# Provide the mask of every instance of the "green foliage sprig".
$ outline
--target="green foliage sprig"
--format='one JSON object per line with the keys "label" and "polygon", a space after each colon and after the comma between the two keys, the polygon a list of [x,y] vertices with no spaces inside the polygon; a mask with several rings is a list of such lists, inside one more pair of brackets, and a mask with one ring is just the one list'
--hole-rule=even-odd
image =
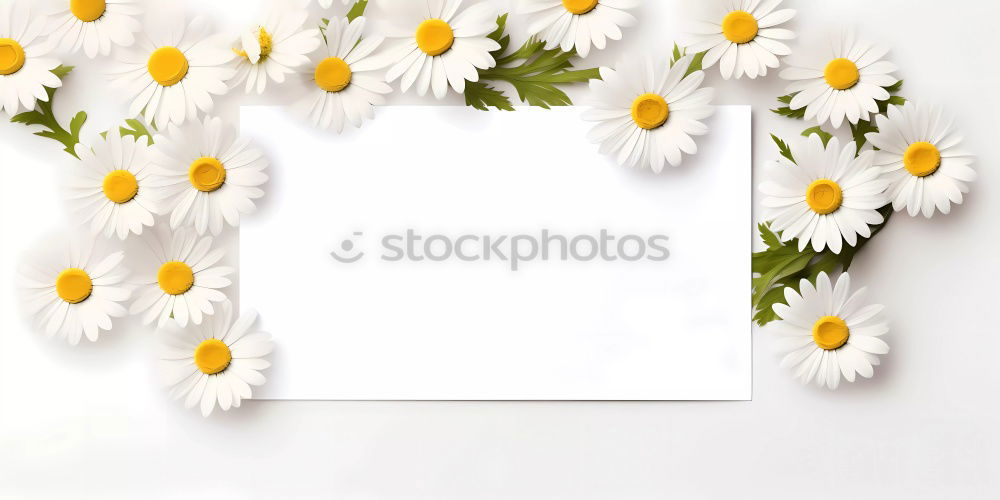
{"label": "green foliage sprig", "polygon": [[346,15],[346,17],[349,22],[363,15],[368,4],[368,0],[357,0],[353,5]]}
{"label": "green foliage sprig", "polygon": [[[36,100],[35,109],[17,114],[11,118],[11,122],[27,125],[37,125],[44,128],[40,131],[34,132],[35,135],[55,140],[61,143],[64,147],[64,151],[76,157],[75,146],[80,142],[79,135],[82,128],[87,119],[87,114],[83,111],[78,112],[70,121],[67,128],[62,126],[57,119],[53,110],[53,103],[57,88],[45,87],[48,98],[47,101]],[[51,71],[60,79],[64,79],[75,67],[61,65]]]}
{"label": "green foliage sprig", "polygon": [[467,105],[485,111],[491,107],[499,110],[514,111],[513,105],[509,97],[495,87],[495,82],[506,82],[513,86],[520,100],[530,105],[548,109],[552,106],[564,106],[573,104],[568,96],[559,86],[565,84],[586,82],[592,79],[600,79],[598,68],[574,69],[570,59],[576,55],[575,51],[564,52],[558,49],[544,49],[544,42],[535,38],[529,39],[518,49],[506,55],[510,44],[510,36],[505,33],[507,13],[497,18],[497,29],[487,36],[499,44],[500,48],[491,53],[496,61],[496,67],[479,71],[479,82],[466,82],[465,97]]}

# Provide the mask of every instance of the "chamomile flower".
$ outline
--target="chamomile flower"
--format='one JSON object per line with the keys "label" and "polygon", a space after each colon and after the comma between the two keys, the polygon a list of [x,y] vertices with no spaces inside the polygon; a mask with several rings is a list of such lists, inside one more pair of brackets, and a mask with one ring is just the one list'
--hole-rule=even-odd
{"label": "chamomile flower", "polygon": [[794,81],[787,88],[788,92],[795,93],[789,105],[792,110],[805,109],[805,120],[817,120],[820,125],[829,121],[833,127],[839,128],[845,120],[855,125],[861,120],[868,120],[870,115],[879,113],[878,102],[888,100],[891,94],[885,89],[897,83],[898,79],[891,74],[898,69],[893,63],[881,59],[888,53],[888,47],[856,39],[851,31],[833,40],[832,45],[824,54],[809,61],[789,62],[789,66],[780,73],[782,79]]}
{"label": "chamomile flower", "polygon": [[837,389],[842,378],[854,383],[857,373],[865,378],[873,377],[873,367],[880,363],[878,355],[888,354],[889,346],[880,337],[890,330],[882,313],[883,305],[870,305],[865,302],[865,288],[851,294],[849,274],[843,272],[834,286],[825,272],[818,275],[815,288],[806,278],[801,281],[799,293],[790,287],[783,290],[787,304],[775,304],[772,309],[782,320],[771,323],[768,328],[781,337],[777,342],[778,350],[785,354],[780,365],[794,370],[794,376],[804,384],[814,380],[820,386]]}
{"label": "chamomile flower", "polygon": [[139,288],[136,293],[136,299],[129,308],[129,314],[141,314],[144,325],[156,322],[158,327],[162,327],[173,318],[182,327],[189,323],[201,324],[204,316],[210,316],[216,312],[213,303],[225,301],[226,297],[220,290],[229,286],[231,281],[227,276],[235,273],[232,267],[216,265],[225,255],[224,249],[212,248],[213,238],[209,236],[201,237],[188,228],[182,228],[172,233],[164,230],[156,231],[146,241],[152,254],[145,260],[145,267],[136,270],[135,278]]}
{"label": "chamomile flower", "polygon": [[140,140],[130,135],[122,136],[118,130],[111,130],[91,147],[78,143],[75,147],[75,152],[82,164],[73,169],[66,184],[70,204],[85,223],[89,224],[93,234],[124,239],[131,234],[142,234],[144,227],[153,226],[155,214],[159,213],[163,190],[151,183],[152,171],[148,142],[145,138]]}
{"label": "chamomile flower", "polygon": [[270,335],[259,330],[257,326],[257,314],[251,310],[235,318],[232,305],[228,300],[221,305],[221,311],[200,325],[192,325],[185,328],[173,322],[167,324],[163,330],[160,358],[163,375],[174,399],[184,398],[184,403],[187,409],[199,404],[203,416],[209,417],[216,405],[224,411],[240,406],[242,400],[252,398],[251,386],[260,386],[266,381],[260,372],[271,365],[265,358],[274,349]]}
{"label": "chamomile flower", "polygon": [[962,140],[940,108],[916,104],[909,102],[902,107],[890,106],[887,115],[876,116],[877,132],[866,134],[866,138],[879,150],[875,152],[874,165],[882,170],[891,183],[888,194],[896,211],[905,209],[912,217],[922,212],[925,217],[931,217],[937,210],[944,214],[949,214],[952,203],[962,204],[963,194],[969,191],[968,184],[976,180],[977,174],[971,167],[974,157],[959,148]]}
{"label": "chamomile flower", "polygon": [[59,88],[63,83],[52,71],[60,65],[57,59],[46,57],[52,45],[41,41],[48,26],[48,18],[31,9],[27,0],[0,2],[0,103],[7,114],[13,116],[23,108],[29,111],[33,110],[37,99],[46,103],[49,99],[45,88]]}
{"label": "chamomile flower", "polygon": [[326,41],[319,51],[315,52],[299,79],[301,86],[298,92],[302,96],[293,108],[297,114],[306,117],[313,126],[325,129],[332,127],[340,134],[346,121],[359,128],[365,118],[370,119],[374,116],[373,106],[383,104],[385,100],[383,95],[392,91],[379,70],[385,66],[384,60],[373,54],[383,42],[383,37],[372,35],[361,36],[366,21],[364,17],[359,17],[350,22],[343,18],[331,19],[326,30]]}
{"label": "chamomile flower", "polygon": [[60,0],[61,8],[54,15],[54,23],[50,36],[52,40],[59,40],[61,50],[76,52],[82,49],[88,58],[95,58],[98,54],[108,56],[113,45],[125,47],[132,45],[135,40],[134,34],[143,28],[137,17],[143,12],[137,0]]}
{"label": "chamomile flower", "polygon": [[215,117],[181,127],[171,124],[166,135],[156,135],[153,160],[157,173],[156,183],[166,196],[165,211],[170,213],[170,226],[174,229],[183,226],[193,227],[199,234],[205,234],[209,229],[214,236],[220,234],[225,222],[233,227],[238,226],[241,214],[249,214],[255,210],[254,199],[262,197],[264,193],[259,187],[269,179],[264,171],[269,164],[261,151],[249,145],[249,141],[239,138],[234,127],[224,125],[222,119]]}
{"label": "chamomile flower", "polygon": [[203,18],[197,18],[185,27],[183,19],[165,15],[164,19],[148,20],[135,45],[117,53],[119,64],[113,75],[113,85],[122,90],[130,101],[129,115],[141,114],[160,128],[172,123],[180,124],[190,119],[196,119],[199,111],[209,114],[213,107],[213,95],[223,95],[228,89],[226,83],[236,72],[228,63],[236,56],[229,47],[226,35],[208,36],[207,25]]}
{"label": "chamomile flower", "polygon": [[124,256],[123,252],[110,252],[104,241],[85,236],[73,236],[67,243],[56,250],[49,244],[32,252],[33,261],[20,266],[20,288],[25,309],[48,335],[61,337],[76,346],[84,335],[89,341],[97,341],[100,331],[112,330],[112,318],[124,317],[127,312],[123,302],[127,301],[131,294],[124,282],[129,272],[121,266]]}
{"label": "chamomile flower", "polygon": [[780,233],[782,242],[798,238],[799,251],[803,250],[811,243],[813,249],[818,252],[828,248],[837,255],[841,252],[844,242],[853,247],[857,244],[858,237],[867,238],[871,236],[870,226],[881,224],[885,220],[877,210],[888,203],[885,191],[890,182],[881,176],[881,170],[872,166],[873,151],[866,151],[857,156],[856,144],[852,142],[841,148],[838,138],[831,138],[825,147],[820,137],[814,134],[809,137],[803,147],[794,148],[795,164],[784,158],[769,165],[768,178],[773,179],[761,183],[759,189],[765,196],[762,204],[766,211],[765,218],[772,223],[771,229]]}
{"label": "chamomile flower", "polygon": [[245,91],[248,95],[255,89],[258,94],[263,93],[269,79],[279,84],[284,82],[286,75],[293,73],[295,69],[309,62],[308,54],[318,48],[321,42],[319,29],[303,29],[309,16],[305,10],[293,10],[275,6],[262,24],[253,27],[242,34],[238,47],[233,49],[237,56],[237,72],[234,78],[235,83],[245,82]]}
{"label": "chamomile flower", "polygon": [[545,49],[552,49],[559,47],[564,53],[574,49],[582,57],[587,57],[592,46],[599,50],[605,49],[607,39],[618,40],[622,38],[621,28],[636,25],[637,19],[627,11],[635,8],[640,4],[639,0],[520,0],[520,13],[530,16],[530,23],[527,28],[529,35],[537,35],[546,42]]}
{"label": "chamomile flower", "polygon": [[727,0],[724,5],[717,1],[713,20],[697,23],[693,29],[692,42],[687,48],[692,53],[706,52],[703,63],[706,69],[718,63],[724,79],[747,77],[753,79],[767,74],[769,68],[777,68],[780,64],[778,57],[790,54],[792,50],[781,41],[796,37],[792,31],[777,27],[793,18],[796,12],[791,9],[776,10],[783,0]]}
{"label": "chamomile flower", "polygon": [[600,68],[601,79],[591,80],[592,108],[584,112],[583,120],[598,122],[589,132],[588,137],[592,142],[599,143],[601,154],[614,154],[619,165],[648,167],[657,172],[661,172],[666,162],[675,167],[682,163],[682,154],[696,154],[697,148],[692,136],[704,135],[709,130],[702,121],[713,113],[714,109],[710,104],[714,91],[710,88],[699,88],[705,76],[703,71],[695,71],[685,77],[693,57],[687,56],[668,67],[667,58],[633,57],[623,58],[614,69],[604,67]]}
{"label": "chamomile flower", "polygon": [[395,50],[392,65],[385,76],[388,82],[401,80],[401,90],[405,92],[414,86],[420,96],[426,95],[428,89],[432,89],[435,96],[440,99],[446,95],[449,85],[458,93],[464,93],[466,81],[478,82],[478,69],[489,69],[497,64],[490,52],[500,49],[500,44],[486,36],[496,29],[496,8],[489,2],[478,2],[460,11],[462,0],[385,0],[392,6],[386,11],[396,13],[395,24],[403,38],[402,42]]}

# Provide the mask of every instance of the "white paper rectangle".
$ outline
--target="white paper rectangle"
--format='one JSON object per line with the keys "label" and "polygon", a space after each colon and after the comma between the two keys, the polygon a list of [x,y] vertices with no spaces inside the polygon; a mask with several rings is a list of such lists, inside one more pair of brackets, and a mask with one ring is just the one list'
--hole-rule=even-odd
{"label": "white paper rectangle", "polygon": [[[249,107],[242,110],[242,133],[261,143],[272,161],[271,180],[259,212],[245,221],[240,234],[240,303],[258,310],[278,345],[268,383],[256,394],[265,399],[541,400],[655,400],[750,399],[751,359],[748,297],[750,269],[750,107],[721,107],[710,122],[711,135],[699,138],[699,154],[661,174],[619,167],[585,140],[588,124],[579,119],[580,110],[492,112],[450,107],[379,107],[376,119],[341,136],[312,130],[279,108]],[[384,261],[401,253],[383,246],[383,236],[405,236],[408,230],[432,240],[431,255],[446,256],[446,240],[462,243],[464,259]],[[510,255],[510,239],[517,235],[520,254],[530,258],[531,240],[550,249],[549,258],[522,259],[516,266],[479,242],[488,236]],[[608,234],[606,257],[616,257],[617,242],[626,238],[625,257],[639,255],[637,238],[645,240],[647,256],[635,262],[589,258],[589,243],[603,238]],[[666,261],[652,261],[654,235],[668,236],[654,241],[670,251]],[[343,258],[365,255],[350,265],[333,259],[333,250]]]}

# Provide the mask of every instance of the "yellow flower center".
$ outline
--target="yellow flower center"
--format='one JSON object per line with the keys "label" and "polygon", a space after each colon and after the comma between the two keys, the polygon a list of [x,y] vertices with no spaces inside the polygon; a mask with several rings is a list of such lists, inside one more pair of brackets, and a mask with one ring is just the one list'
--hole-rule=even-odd
{"label": "yellow flower center", "polygon": [[418,47],[429,56],[437,56],[449,50],[452,46],[454,42],[454,32],[450,25],[446,22],[440,19],[429,19],[422,22],[417,28],[415,37]]}
{"label": "yellow flower center", "polygon": [[166,46],[155,50],[148,60],[147,67],[149,73],[154,80],[161,85],[166,87],[174,85],[178,83],[187,75],[189,68],[189,64],[185,54],[175,47]]}
{"label": "yellow flower center", "polygon": [[70,7],[71,13],[80,20],[84,22],[90,22],[95,21],[103,16],[106,10],[106,0],[70,0]]}
{"label": "yellow flower center", "polygon": [[194,283],[194,273],[190,266],[183,262],[175,261],[171,261],[163,264],[158,271],[157,278],[158,283],[162,291],[170,295],[180,295],[185,293],[193,287]]}
{"label": "yellow flower center", "polygon": [[849,329],[845,321],[838,317],[834,316],[824,316],[815,322],[812,331],[813,339],[816,345],[825,350],[834,350],[840,348],[848,341],[850,334]]}
{"label": "yellow flower center", "polygon": [[76,268],[69,268],[62,271],[58,276],[56,280],[56,291],[58,296],[63,300],[71,304],[77,304],[87,299],[91,294],[93,290],[93,283],[91,278],[84,270]]}
{"label": "yellow flower center", "polygon": [[334,57],[330,57],[322,60],[316,67],[314,73],[315,82],[318,87],[327,92],[339,92],[348,86],[352,79],[352,72],[348,64],[340,58]]}
{"label": "yellow flower center", "polygon": [[598,5],[599,1],[597,0],[562,0],[565,9],[571,13],[577,15],[585,14],[593,10]]}
{"label": "yellow flower center", "polygon": [[212,192],[218,190],[225,182],[227,174],[223,165],[217,158],[211,157],[201,157],[192,162],[189,168],[189,180],[193,187],[202,192]]}
{"label": "yellow flower center", "polygon": [[15,40],[8,38],[0,38],[0,75],[9,75],[15,73],[21,69],[25,62],[25,53],[21,45]]}
{"label": "yellow flower center", "polygon": [[646,93],[636,98],[633,102],[631,110],[632,117],[637,126],[648,130],[657,128],[663,125],[667,120],[669,116],[669,107],[666,101],[662,96],[652,93]]}
{"label": "yellow flower center", "polygon": [[926,142],[915,142],[908,147],[904,154],[903,159],[904,165],[907,171],[913,175],[919,177],[924,177],[935,173],[940,166],[941,162],[941,155],[937,147],[930,143]]}
{"label": "yellow flower center", "polygon": [[723,35],[730,41],[737,44],[744,44],[754,40],[758,33],[759,27],[757,20],[749,13],[745,11],[739,10],[730,12],[723,20],[722,26]]}
{"label": "yellow flower center", "polygon": [[121,204],[129,202],[137,195],[139,187],[136,178],[131,172],[124,170],[116,170],[107,174],[103,181],[103,191],[107,198],[114,203]]}
{"label": "yellow flower center", "polygon": [[836,182],[826,179],[821,179],[813,182],[808,186],[806,193],[806,202],[813,211],[821,215],[829,214],[839,209],[843,201],[843,193],[841,188]]}
{"label": "yellow flower center", "polygon": [[832,60],[828,63],[824,71],[824,76],[826,81],[829,86],[837,90],[846,90],[855,86],[860,81],[860,74],[857,65],[851,60],[844,58],[840,58]]}
{"label": "yellow flower center", "polygon": [[231,350],[225,343],[215,338],[202,341],[196,348],[194,354],[194,361],[197,367],[204,373],[210,375],[224,371],[230,365],[232,358]]}
{"label": "yellow flower center", "polygon": [[[268,56],[273,51],[273,40],[270,34],[266,31],[264,27],[260,27],[258,34],[258,42],[260,46],[260,58],[262,59]],[[248,55],[245,49],[243,50],[232,49],[236,54],[242,58],[249,59]]]}

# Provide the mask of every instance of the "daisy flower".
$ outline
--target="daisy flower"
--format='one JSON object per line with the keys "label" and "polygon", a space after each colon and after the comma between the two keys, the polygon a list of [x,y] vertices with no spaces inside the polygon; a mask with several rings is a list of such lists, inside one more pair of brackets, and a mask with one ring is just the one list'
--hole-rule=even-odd
{"label": "daisy flower", "polygon": [[704,135],[709,129],[700,121],[713,114],[714,108],[710,105],[714,92],[712,88],[699,88],[705,76],[703,71],[695,71],[685,77],[692,60],[691,56],[685,56],[669,68],[665,58],[624,57],[614,69],[600,67],[601,79],[591,80],[592,108],[584,112],[583,120],[598,122],[589,132],[588,137],[592,142],[600,143],[601,154],[614,154],[620,165],[647,167],[660,173],[666,163],[678,167],[682,161],[682,153],[695,154],[698,148],[691,136]]}
{"label": "daisy flower", "polygon": [[831,138],[825,148],[819,136],[814,134],[808,138],[805,145],[795,150],[795,163],[782,159],[769,165],[769,176],[773,179],[762,183],[758,189],[766,196],[762,202],[766,219],[772,223],[771,229],[780,233],[782,242],[798,238],[798,247],[801,252],[810,244],[817,253],[828,247],[834,254],[839,254],[845,241],[850,246],[855,246],[859,235],[865,239],[871,236],[870,226],[881,224],[885,220],[877,210],[888,203],[885,192],[890,182],[881,176],[881,170],[872,166],[873,151],[866,151],[857,156],[856,144],[852,142],[841,148],[838,138]]}
{"label": "daisy flower", "polygon": [[223,95],[227,90],[226,82],[235,74],[235,70],[226,64],[236,56],[228,46],[226,35],[207,36],[207,23],[201,18],[196,18],[185,28],[182,18],[168,17],[164,19],[150,20],[134,46],[118,53],[119,63],[113,74],[113,85],[121,89],[131,102],[128,115],[141,114],[157,126],[163,127],[170,123],[180,124],[189,119],[196,119],[199,111],[209,114],[213,107],[213,95]]}
{"label": "daisy flower", "polygon": [[974,157],[959,148],[962,139],[953,129],[950,119],[946,119],[940,108],[908,103],[902,107],[890,106],[887,115],[876,116],[877,132],[866,134],[866,139],[879,149],[875,152],[874,165],[882,170],[891,183],[888,194],[896,212],[906,208],[910,216],[915,216],[921,212],[929,218],[938,210],[944,214],[949,214],[951,203],[962,204],[963,194],[969,191],[968,184],[976,180],[977,174],[971,167]]}
{"label": "daisy flower", "polygon": [[98,54],[108,56],[113,45],[125,47],[132,45],[135,40],[134,34],[142,29],[142,24],[135,18],[141,13],[142,9],[136,0],[62,0],[62,8],[54,13],[54,25],[50,33],[51,40],[60,40],[60,50],[76,52],[82,49],[88,58],[95,58]]}
{"label": "daisy flower", "polygon": [[871,114],[879,114],[878,101],[885,101],[891,97],[885,88],[896,84],[899,80],[890,74],[898,69],[893,63],[881,60],[888,52],[888,47],[855,39],[853,32],[849,32],[834,40],[830,49],[825,55],[811,61],[799,63],[791,62],[788,68],[779,73],[782,79],[794,81],[786,89],[794,95],[789,105],[792,110],[805,109],[805,120],[816,119],[821,125],[828,120],[836,129],[840,127],[845,118],[852,124],[856,124],[861,120],[868,120]]}
{"label": "daisy flower", "polygon": [[599,50],[605,49],[607,39],[618,40],[622,38],[621,28],[633,26],[637,23],[637,19],[627,11],[635,8],[640,4],[639,0],[520,0],[520,13],[530,15],[531,20],[527,29],[529,35],[537,35],[546,42],[545,49],[553,49],[558,47],[565,53],[575,48],[580,57],[588,57],[592,45]]}
{"label": "daisy flower", "polygon": [[146,269],[140,269],[137,273],[139,289],[129,309],[130,314],[143,313],[142,320],[145,325],[157,321],[158,327],[163,327],[172,316],[181,327],[186,326],[189,320],[196,325],[202,323],[203,315],[212,315],[216,311],[212,303],[223,302],[227,297],[219,290],[229,286],[232,282],[227,276],[234,273],[234,268],[215,265],[225,256],[224,249],[212,249],[213,237],[200,237],[191,230],[183,228],[170,234],[166,231],[160,231],[158,237],[145,238],[153,255],[149,256]]}
{"label": "daisy flower", "polygon": [[780,63],[778,57],[790,54],[791,49],[780,40],[794,39],[795,35],[792,31],[776,27],[794,18],[796,11],[792,9],[776,10],[782,0],[738,0],[725,2],[727,6],[717,5],[714,20],[697,23],[693,29],[692,42],[688,47],[688,51],[694,53],[706,52],[703,63],[705,69],[719,63],[723,79],[740,78],[745,75],[752,79],[761,76],[766,76],[769,68],[777,68]]}
{"label": "daisy flower", "polygon": [[57,335],[73,345],[77,345],[83,335],[90,341],[96,341],[101,330],[112,330],[112,318],[123,317],[127,312],[122,303],[128,300],[131,294],[124,281],[129,272],[120,266],[124,257],[123,252],[108,252],[103,243],[89,237],[80,236],[71,238],[65,246],[60,245],[61,250],[53,251],[50,244],[31,253],[34,261],[20,267],[20,286],[23,302],[27,312],[49,336]]}
{"label": "daisy flower", "polygon": [[865,288],[851,294],[850,289],[850,276],[846,273],[841,274],[834,287],[824,271],[817,278],[815,287],[806,279],[801,280],[799,293],[790,287],[784,289],[786,304],[775,304],[772,309],[782,319],[771,324],[770,329],[781,337],[777,342],[778,349],[785,353],[780,366],[793,368],[795,377],[804,383],[814,380],[818,385],[836,389],[840,383],[841,376],[849,382],[854,382],[857,374],[869,379],[873,374],[873,366],[879,364],[878,355],[889,353],[889,346],[878,337],[890,331],[882,314],[883,306],[865,304]]}
{"label": "daisy flower", "polygon": [[245,91],[248,95],[255,89],[258,94],[262,94],[269,79],[279,84],[284,82],[285,76],[309,61],[307,54],[318,48],[321,42],[319,29],[303,29],[309,14],[303,10],[292,10],[285,8],[273,8],[264,23],[253,27],[242,34],[239,47],[233,49],[237,56],[237,72],[234,78],[234,82],[245,82]]}
{"label": "daisy flower", "polygon": [[47,57],[51,44],[41,42],[39,37],[45,33],[48,21],[46,16],[31,11],[28,1],[17,1],[0,3],[0,103],[7,114],[12,116],[18,113],[22,107],[29,111],[34,110],[36,99],[47,102],[48,96],[45,87],[57,88],[62,85],[61,80],[51,71],[59,66],[59,60]]}
{"label": "daisy flower", "polygon": [[163,191],[151,182],[150,152],[147,139],[139,140],[129,135],[122,137],[119,130],[111,130],[91,148],[78,143],[75,147],[75,152],[83,164],[72,170],[67,181],[68,198],[75,211],[89,224],[94,235],[102,234],[108,238],[116,236],[123,240],[131,234],[142,234],[144,226],[154,226],[154,214],[158,213]]}
{"label": "daisy flower", "polygon": [[251,310],[234,319],[233,306],[228,300],[221,305],[222,311],[200,325],[193,325],[186,328],[171,322],[162,330],[161,366],[164,377],[174,399],[184,398],[185,407],[189,408],[199,405],[203,416],[209,416],[217,404],[224,411],[240,406],[241,401],[252,397],[251,386],[260,386],[266,381],[260,371],[270,367],[270,362],[264,359],[274,348],[270,335],[257,329],[257,314]]}
{"label": "daisy flower", "polygon": [[388,83],[400,79],[403,93],[413,85],[421,97],[430,89],[439,100],[446,95],[449,84],[457,93],[464,93],[465,81],[478,82],[478,69],[488,69],[496,64],[491,52],[500,49],[500,44],[486,36],[496,29],[496,8],[489,2],[478,2],[459,12],[463,0],[397,0],[387,12],[398,13],[397,24],[405,35],[403,42],[397,49],[392,65],[385,76]]}
{"label": "daisy flower", "polygon": [[293,108],[297,114],[306,117],[313,126],[325,129],[332,127],[340,134],[346,121],[359,128],[365,118],[371,119],[374,115],[373,106],[383,104],[385,100],[383,95],[392,91],[381,73],[376,71],[386,65],[372,53],[380,46],[384,39],[379,36],[361,37],[365,21],[365,17],[359,17],[348,23],[347,19],[331,19],[326,29],[326,40],[321,49],[313,54],[311,62],[300,76],[301,88],[297,91],[302,96]]}
{"label": "daisy flower", "polygon": [[200,236],[210,229],[213,235],[221,234],[224,222],[234,227],[238,226],[241,214],[249,214],[255,210],[254,199],[262,197],[264,193],[259,187],[269,179],[264,172],[268,164],[262,153],[249,145],[249,141],[239,138],[234,127],[224,125],[222,119],[215,117],[183,127],[170,125],[166,136],[156,135],[153,160],[157,173],[155,184],[161,187],[167,200],[165,212],[170,212],[170,226],[174,229],[183,226],[193,226]]}

